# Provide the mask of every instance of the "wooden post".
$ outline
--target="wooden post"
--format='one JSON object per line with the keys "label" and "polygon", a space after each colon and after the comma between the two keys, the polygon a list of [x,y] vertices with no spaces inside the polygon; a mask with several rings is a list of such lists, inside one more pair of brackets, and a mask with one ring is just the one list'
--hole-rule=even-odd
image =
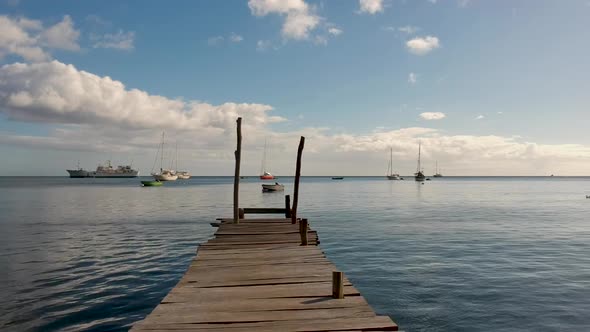
{"label": "wooden post", "polygon": [[239,219],[244,219],[245,217],[245,213],[243,208],[239,208]]}
{"label": "wooden post", "polygon": [[234,183],[233,204],[234,202],[233,211],[233,223],[239,223],[239,186],[240,172],[241,150],[241,143],[242,139],[241,128],[242,118],[238,116],[237,123],[237,147],[235,153],[235,162],[236,160],[235,166]]}
{"label": "wooden post", "polygon": [[299,222],[299,227],[301,239],[301,245],[303,246],[307,246],[308,244],[308,220],[306,219],[301,219]]}
{"label": "wooden post", "polygon": [[299,196],[299,186],[301,167],[301,159],[305,141],[305,137],[301,136],[299,145],[298,149],[296,167],[296,173],[294,183],[294,193],[293,206],[292,210],[291,217],[292,224],[295,224],[297,220],[298,194]]}
{"label": "wooden post", "polygon": [[332,297],[335,299],[343,299],[344,297],[343,284],[343,272],[335,271],[333,271],[332,276]]}
{"label": "wooden post", "polygon": [[290,196],[291,195],[286,195],[285,198],[285,210],[286,208],[285,214],[285,218],[290,218],[291,216]]}

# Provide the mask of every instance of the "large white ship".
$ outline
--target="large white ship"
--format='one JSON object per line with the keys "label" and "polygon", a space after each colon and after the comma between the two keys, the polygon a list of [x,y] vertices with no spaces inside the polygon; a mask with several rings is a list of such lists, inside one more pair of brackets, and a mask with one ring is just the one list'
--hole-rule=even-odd
{"label": "large white ship", "polygon": [[131,168],[131,165],[119,166],[117,168],[113,168],[110,159],[105,166],[99,165],[96,170],[91,176],[97,178],[131,178],[138,177],[139,171]]}
{"label": "large white ship", "polygon": [[115,168],[111,165],[111,161],[109,160],[106,165],[99,165],[94,172],[85,170],[79,167],[74,170],[67,170],[71,178],[131,178],[138,177],[140,171],[132,169],[131,165],[119,166]]}

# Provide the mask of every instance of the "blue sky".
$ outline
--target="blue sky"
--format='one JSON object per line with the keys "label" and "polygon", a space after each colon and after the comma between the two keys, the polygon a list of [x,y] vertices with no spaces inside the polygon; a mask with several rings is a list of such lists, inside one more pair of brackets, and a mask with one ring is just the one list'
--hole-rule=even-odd
{"label": "blue sky", "polygon": [[[399,173],[410,174],[414,170],[417,141],[423,141],[427,166],[437,159],[449,175],[504,175],[587,174],[590,164],[590,139],[586,127],[590,124],[589,63],[590,1],[468,1],[464,0],[366,1],[257,0],[243,1],[180,1],[165,4],[157,1],[123,1],[106,6],[101,1],[4,1],[0,7],[0,60],[2,67],[0,90],[0,153],[14,157],[0,166],[0,175],[61,175],[79,159],[87,169],[110,157],[117,163],[133,161],[145,174],[149,173],[159,134],[164,130],[179,143],[184,166],[199,175],[230,174],[234,114],[251,121],[245,166],[246,173],[258,173],[263,139],[268,137],[275,152],[274,172],[290,175],[298,135],[308,136],[308,175],[335,173],[350,175],[381,175],[387,166],[386,153],[393,146]],[[102,82],[94,93],[77,89],[81,70]],[[57,105],[42,98],[44,92],[51,90],[66,103]],[[104,98],[114,88],[121,94],[116,107]],[[138,101],[127,93],[134,88],[149,96]],[[22,47],[37,48],[42,54],[23,53]],[[24,63],[25,71],[16,70],[15,62]],[[155,95],[167,99],[165,104],[153,100]],[[160,124],[158,111],[166,114]],[[34,77],[35,87],[26,85]],[[14,27],[28,34],[24,38]]]}

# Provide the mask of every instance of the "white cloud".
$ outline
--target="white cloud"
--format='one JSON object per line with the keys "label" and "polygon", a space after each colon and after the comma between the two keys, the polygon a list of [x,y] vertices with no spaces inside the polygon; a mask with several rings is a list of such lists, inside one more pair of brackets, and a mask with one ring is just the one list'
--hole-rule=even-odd
{"label": "white cloud", "polygon": [[285,17],[281,32],[285,39],[305,40],[309,38],[311,32],[318,26],[322,18],[315,14],[313,9],[303,0],[249,0],[248,5],[253,15],[258,16],[265,16],[271,14],[277,14]]}
{"label": "white cloud", "polygon": [[256,50],[260,52],[262,52],[266,51],[271,48],[272,44],[271,41],[267,40],[258,40],[257,43]]}
{"label": "white cloud", "polygon": [[77,42],[80,32],[74,28],[74,24],[69,15],[64,16],[62,21],[46,29],[41,33],[40,38],[42,43],[51,48],[75,51],[79,50],[80,48]]}
{"label": "white cloud", "polygon": [[128,89],[120,82],[107,77],[100,77],[90,73],[78,70],[73,66],[53,61],[48,63],[3,65],[0,69],[0,112],[10,119],[31,122],[56,123],[115,127],[126,129],[168,128],[178,130],[197,130],[201,128],[211,128],[223,130],[233,127],[236,117],[240,115],[248,116],[250,125],[262,125],[283,120],[282,118],[266,114],[273,109],[270,105],[227,103],[216,105],[195,101],[174,100],[135,89]]}
{"label": "white cloud", "polygon": [[359,4],[360,8],[359,10],[361,13],[374,14],[384,11],[383,0],[359,0]]}
{"label": "white cloud", "polygon": [[437,0],[429,0],[427,1],[433,4],[436,4],[437,2]]}
{"label": "white cloud", "polygon": [[215,36],[208,38],[208,40],[207,41],[209,46],[213,46],[221,44],[224,40],[224,37],[222,36]]}
{"label": "white cloud", "polygon": [[420,28],[418,27],[407,25],[406,26],[400,27],[397,28],[398,31],[409,35],[415,34],[416,32],[420,30]]}
{"label": "white cloud", "polygon": [[237,43],[238,43],[244,40],[244,39],[241,35],[235,34],[237,33],[232,32],[229,37],[230,41]]}
{"label": "white cloud", "polygon": [[503,114],[503,112],[502,111],[498,111],[497,114]]}
{"label": "white cloud", "polygon": [[424,37],[417,37],[410,40],[406,42],[406,46],[409,52],[418,55],[424,55],[440,47],[440,43],[438,38],[433,36],[428,36]]}
{"label": "white cloud", "polygon": [[417,83],[417,75],[415,73],[411,72],[410,74],[409,72],[408,79],[408,83],[412,84],[412,85]]}
{"label": "white cloud", "polygon": [[24,17],[14,18],[4,15],[0,15],[0,59],[8,55],[15,55],[20,57],[27,61],[44,61],[51,58],[50,50],[55,49],[59,49],[71,51],[76,51],[80,49],[77,40],[79,36],[79,31],[74,28],[73,22],[69,16],[64,16],[62,20],[53,26],[45,27],[41,21],[37,20],[32,20]]}
{"label": "white cloud", "polygon": [[130,50],[134,49],[134,43],[135,33],[131,31],[125,32],[120,29],[117,33],[113,34],[108,33],[101,36],[93,35],[90,38],[94,41],[93,48],[109,48],[123,50]]}
{"label": "white cloud", "polygon": [[421,118],[427,120],[439,120],[445,118],[446,116],[444,113],[440,112],[424,112],[420,114],[420,116]]}
{"label": "white cloud", "polygon": [[474,119],[479,120],[483,119],[486,117],[483,115],[479,115]]}
{"label": "white cloud", "polygon": [[334,36],[338,36],[344,32],[342,30],[338,28],[332,27],[333,28],[329,28],[328,31],[329,34]]}
{"label": "white cloud", "polygon": [[316,28],[320,21],[319,16],[314,15],[310,14],[306,11],[293,11],[288,13],[282,28],[282,34],[284,37],[299,40],[307,39],[311,31]]}
{"label": "white cloud", "polygon": [[308,10],[308,5],[302,0],[249,0],[248,5],[252,13],[257,16],[265,16],[269,14],[277,13],[282,14],[286,14],[292,11],[298,11],[303,12]]}
{"label": "white cloud", "polygon": [[[44,123],[48,133],[36,136],[11,134],[0,131],[0,144],[8,144],[13,147],[102,152],[106,154],[124,152],[121,156],[135,156],[135,162],[143,172],[149,172],[161,131],[166,130],[171,140],[178,140],[184,156],[193,160],[186,167],[200,174],[232,174],[235,137],[235,118],[244,116],[244,134],[243,167],[245,174],[253,174],[258,171],[264,136],[270,137],[275,154],[288,157],[276,158],[273,167],[280,174],[292,174],[297,143],[300,135],[306,136],[306,174],[329,174],[333,169],[334,162],[341,164],[343,174],[373,175],[381,174],[385,169],[389,148],[393,148],[397,169],[408,175],[414,168],[418,141],[422,142],[423,160],[427,165],[436,159],[451,173],[466,175],[538,174],[542,170],[548,170],[549,174],[558,169],[561,174],[572,174],[578,170],[590,167],[590,147],[578,144],[541,144],[525,141],[517,137],[461,135],[453,135],[431,128],[413,127],[387,131],[383,128],[364,134],[332,134],[325,128],[305,128],[284,132],[273,131],[269,125],[286,119],[271,115],[273,107],[266,104],[252,104],[227,102],[215,105],[204,102],[172,99],[125,87],[122,82],[78,70],[73,66],[54,61],[49,63],[3,65],[0,69],[0,113],[9,120]],[[441,116],[425,116],[426,112],[420,117],[436,118]],[[93,162],[84,166],[95,166]]]}

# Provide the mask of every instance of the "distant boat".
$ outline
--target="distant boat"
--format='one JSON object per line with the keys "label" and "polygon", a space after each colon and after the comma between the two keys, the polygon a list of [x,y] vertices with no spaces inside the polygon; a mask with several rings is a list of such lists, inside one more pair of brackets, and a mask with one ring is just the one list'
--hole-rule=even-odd
{"label": "distant boat", "polygon": [[158,155],[159,152],[160,154],[160,171],[158,172],[152,172],[151,174],[157,182],[158,181],[175,181],[178,179],[178,175],[173,170],[163,169],[164,149],[165,141],[164,139],[165,135],[163,131],[162,134],[162,138],[160,146],[156,155],[156,159]]}
{"label": "distant boat", "polygon": [[269,192],[284,191],[284,185],[277,183],[273,184],[262,184],[262,188],[263,192]]}
{"label": "distant boat", "polygon": [[131,165],[120,165],[115,168],[111,165],[111,161],[109,159],[105,165],[98,165],[95,172],[83,170],[78,164],[78,168],[75,170],[67,170],[71,178],[133,178],[138,177],[140,171],[133,169]]}
{"label": "distant boat", "polygon": [[270,173],[267,169],[267,142],[265,139],[265,142],[263,156],[261,168],[261,172],[260,179],[263,180],[270,180],[275,179],[275,176]]}
{"label": "distant boat", "polygon": [[189,179],[191,178],[191,174],[189,172],[185,171],[178,171],[174,173],[178,176],[178,179]]}
{"label": "distant boat", "polygon": [[141,181],[142,186],[146,187],[161,186],[163,185],[163,182],[156,180],[150,180],[146,181]]}
{"label": "distant boat", "polygon": [[99,165],[95,172],[90,173],[90,177],[101,178],[133,178],[138,177],[140,171],[132,169],[131,165],[117,166],[117,168],[113,168],[109,159],[106,165]]}
{"label": "distant boat", "polygon": [[388,166],[387,175],[386,175],[388,180],[402,180],[402,179],[399,174],[393,172],[392,153],[392,148],[390,148],[390,160]]}
{"label": "distant boat", "polygon": [[438,163],[436,160],[435,175],[434,173],[433,177],[443,177],[443,176],[439,171],[438,167]]}
{"label": "distant boat", "polygon": [[178,143],[176,143],[176,150],[175,165],[175,169],[174,173],[178,176],[178,179],[189,179],[191,178],[191,174],[187,171],[178,171]]}
{"label": "distant boat", "polygon": [[69,177],[72,178],[83,178],[90,177],[89,174],[92,173],[88,171],[81,168],[79,163],[78,161],[77,168],[78,169],[73,170],[69,169],[65,170],[69,173]]}
{"label": "distant boat", "polygon": [[421,143],[419,143],[419,149],[417,166],[417,170],[415,174],[415,181],[424,181],[426,177],[425,176],[421,168]]}
{"label": "distant boat", "polygon": [[345,178],[343,177],[332,177],[332,180],[342,180]]}

